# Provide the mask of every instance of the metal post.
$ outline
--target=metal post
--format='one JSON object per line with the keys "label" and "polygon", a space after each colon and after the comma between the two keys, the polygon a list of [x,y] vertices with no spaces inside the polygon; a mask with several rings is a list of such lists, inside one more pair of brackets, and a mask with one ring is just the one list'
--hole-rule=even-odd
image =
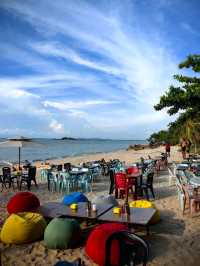
{"label": "metal post", "polygon": [[19,147],[19,169],[20,171],[20,166],[21,154],[21,147]]}

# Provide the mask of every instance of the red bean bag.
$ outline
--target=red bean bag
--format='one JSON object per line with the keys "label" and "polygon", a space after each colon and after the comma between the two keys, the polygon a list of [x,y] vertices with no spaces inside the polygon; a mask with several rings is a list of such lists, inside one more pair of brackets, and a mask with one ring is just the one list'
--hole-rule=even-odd
{"label": "red bean bag", "polygon": [[9,201],[7,205],[7,210],[9,214],[21,212],[32,212],[36,210],[40,205],[40,202],[36,195],[30,192],[18,192],[20,193],[16,193]]}
{"label": "red bean bag", "polygon": [[[116,223],[106,223],[108,224],[103,224],[96,227],[90,234],[86,244],[86,252],[89,257],[96,263],[100,266],[104,266],[105,264],[106,250],[106,242],[109,237],[112,233],[117,232],[123,230],[127,230],[127,226],[122,224]],[[120,252],[119,248],[119,244],[117,240],[113,240],[112,242],[111,251],[111,266],[119,266]]]}

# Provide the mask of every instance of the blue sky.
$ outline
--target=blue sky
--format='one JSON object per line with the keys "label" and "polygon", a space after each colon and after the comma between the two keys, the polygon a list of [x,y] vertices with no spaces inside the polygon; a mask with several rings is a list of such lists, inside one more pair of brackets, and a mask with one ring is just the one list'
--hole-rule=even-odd
{"label": "blue sky", "polygon": [[0,7],[0,123],[0,136],[13,136],[17,135],[43,137],[56,137],[65,136],[115,138],[128,139],[132,138],[143,139],[149,136],[152,132],[166,128],[167,124],[175,118],[168,116],[165,111],[157,112],[153,110],[153,105],[158,102],[159,98],[173,81],[173,74],[178,73],[177,64],[189,54],[199,52],[200,33],[199,6],[199,1],[173,0],[96,0],[61,0],[57,1],[47,0],[36,1],[32,0],[0,0]]}

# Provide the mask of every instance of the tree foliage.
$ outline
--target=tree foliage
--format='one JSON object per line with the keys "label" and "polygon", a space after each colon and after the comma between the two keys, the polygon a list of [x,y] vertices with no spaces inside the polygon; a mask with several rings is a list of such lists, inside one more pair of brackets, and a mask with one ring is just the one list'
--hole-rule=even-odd
{"label": "tree foliage", "polygon": [[[165,94],[160,97],[160,102],[153,107],[158,111],[166,108],[169,115],[179,114],[178,118],[174,122],[169,124],[168,128],[169,129],[165,131],[161,130],[160,132],[152,134],[149,139],[155,138],[158,141],[170,141],[174,144],[179,142],[180,137],[185,137],[196,143],[200,143],[200,77],[190,77],[182,75],[174,75],[174,79],[179,83],[178,86],[171,85]],[[196,73],[200,72],[200,55],[191,55],[186,58],[186,60],[178,65],[180,69],[185,68],[190,68]]]}

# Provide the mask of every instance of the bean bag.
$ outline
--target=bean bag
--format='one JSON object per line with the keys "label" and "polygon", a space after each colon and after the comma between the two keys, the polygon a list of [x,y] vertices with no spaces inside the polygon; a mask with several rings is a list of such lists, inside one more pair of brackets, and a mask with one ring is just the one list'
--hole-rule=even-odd
{"label": "bean bag", "polygon": [[44,242],[47,247],[53,249],[65,249],[71,247],[72,247],[77,244],[80,239],[81,234],[81,230],[79,224],[76,220],[72,219],[64,218],[58,217],[60,218],[54,218],[48,225],[45,230],[44,237]]}
{"label": "bean bag", "polygon": [[[105,264],[106,248],[106,242],[109,237],[112,233],[117,232],[123,230],[127,230],[127,226],[119,223],[107,223],[98,226],[91,232],[89,236],[87,241],[85,250],[87,254],[94,262],[100,266],[104,266]],[[111,248],[111,266],[119,266],[120,252],[119,245],[118,241],[114,240],[113,240]]]}
{"label": "bean bag", "polygon": [[44,219],[40,214],[36,213],[26,212],[22,212],[24,213],[12,214],[10,215],[5,222],[1,231],[1,240],[3,243],[10,244],[20,244],[29,243],[43,238],[44,232],[46,225],[46,223]]}
{"label": "bean bag", "polygon": [[16,193],[9,201],[7,205],[7,210],[9,214],[21,212],[34,212],[40,206],[40,202],[36,195],[30,192],[18,192],[20,193]]}
{"label": "bean bag", "polygon": [[129,204],[130,207],[139,208],[152,208],[156,209],[156,212],[152,218],[150,222],[150,224],[155,224],[159,222],[160,220],[160,213],[158,209],[156,207],[154,203],[146,200],[138,200],[134,201],[130,203]]}
{"label": "bean bag", "polygon": [[118,201],[111,195],[106,195],[108,196],[100,195],[102,196],[98,196],[95,198],[94,199],[92,202],[93,203],[101,205],[102,203],[102,205],[107,204],[112,204],[114,206],[118,206]]}
{"label": "bean bag", "polygon": [[63,204],[66,205],[70,205],[74,203],[85,202],[89,201],[88,200],[86,196],[84,194],[80,192],[75,192],[73,193],[72,193],[69,195],[64,196],[63,200]]}

